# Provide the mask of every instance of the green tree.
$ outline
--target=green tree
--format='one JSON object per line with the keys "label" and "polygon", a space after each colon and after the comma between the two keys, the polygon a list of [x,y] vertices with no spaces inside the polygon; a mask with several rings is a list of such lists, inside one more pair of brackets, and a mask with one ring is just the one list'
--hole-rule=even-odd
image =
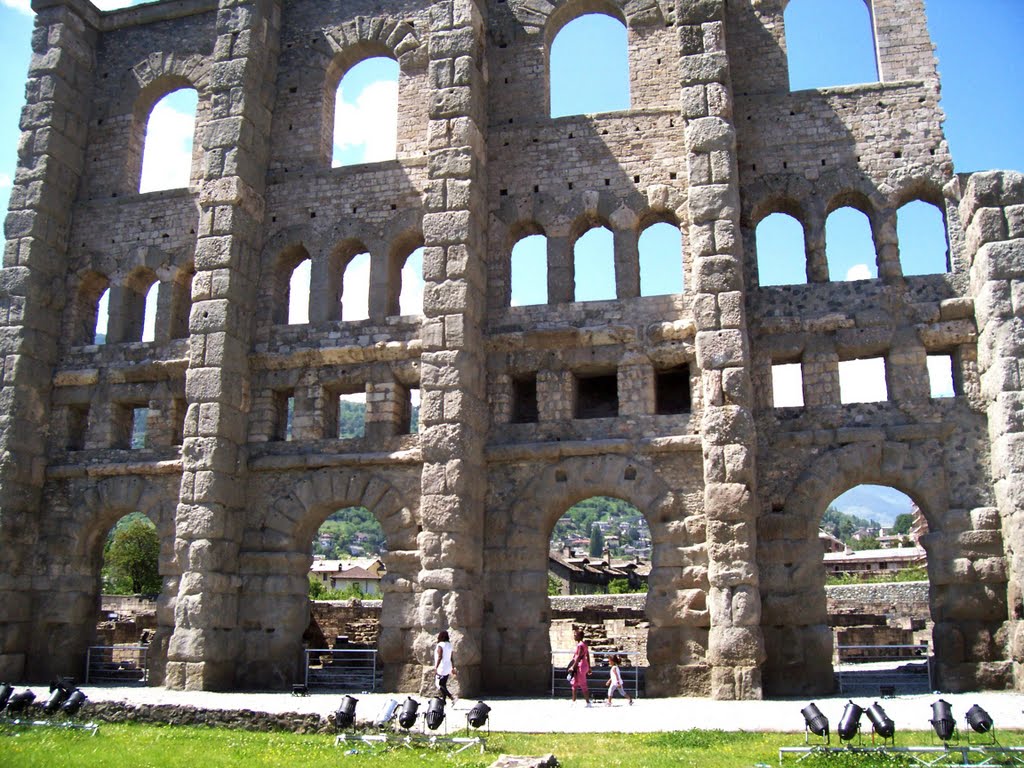
{"label": "green tree", "polygon": [[105,553],[103,573],[105,590],[113,594],[155,594],[161,592],[162,582],[158,569],[160,544],[155,525],[143,515],[135,514],[122,519],[111,533]]}
{"label": "green tree", "polygon": [[308,592],[309,599],[316,600],[324,599],[324,596],[328,590],[327,588],[321,580],[310,573],[308,576],[309,585]]}
{"label": "green tree", "polygon": [[557,596],[562,594],[562,587],[561,582],[550,573],[548,574],[547,591],[548,596]]}
{"label": "green tree", "polygon": [[604,537],[600,527],[595,523],[591,525],[590,534],[590,540],[589,553],[591,557],[601,557],[604,549]]}
{"label": "green tree", "polygon": [[910,533],[913,522],[913,515],[904,513],[897,516],[895,519],[893,526],[893,534],[898,535],[907,535]]}

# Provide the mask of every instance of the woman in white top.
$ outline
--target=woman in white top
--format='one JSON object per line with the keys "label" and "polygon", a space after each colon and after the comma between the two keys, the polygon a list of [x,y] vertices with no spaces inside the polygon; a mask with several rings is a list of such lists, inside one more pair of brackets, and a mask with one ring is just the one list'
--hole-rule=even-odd
{"label": "woman in white top", "polygon": [[447,630],[442,630],[438,635],[435,653],[435,664],[436,684],[441,693],[442,700],[450,700],[454,703],[457,698],[448,691],[447,684],[449,677],[456,674],[455,668],[452,661],[452,647]]}

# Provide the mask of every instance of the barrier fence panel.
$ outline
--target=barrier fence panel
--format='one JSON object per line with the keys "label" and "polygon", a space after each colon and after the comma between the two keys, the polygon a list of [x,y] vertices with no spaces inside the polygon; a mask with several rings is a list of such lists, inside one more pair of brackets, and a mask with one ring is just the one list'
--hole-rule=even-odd
{"label": "barrier fence panel", "polygon": [[305,683],[307,688],[326,687],[367,692],[379,691],[383,686],[382,671],[377,662],[377,649],[305,649]]}
{"label": "barrier fence panel", "polygon": [[834,668],[840,693],[855,693],[876,692],[882,695],[925,693],[934,690],[931,658],[928,644],[889,645],[837,645]]}
{"label": "barrier fence panel", "polygon": [[[588,688],[592,698],[605,698],[607,694],[607,682],[610,678],[609,658],[614,655],[618,655],[621,661],[620,668],[624,688],[636,699],[643,692],[644,668],[629,664],[628,654],[624,652],[592,652],[594,663],[591,674],[588,678]],[[570,650],[552,650],[551,696],[571,695],[572,685],[566,678],[566,669],[575,651]]]}
{"label": "barrier fence panel", "polygon": [[90,646],[87,651],[85,683],[144,683],[148,681],[148,645],[137,645],[121,644],[109,646]]}

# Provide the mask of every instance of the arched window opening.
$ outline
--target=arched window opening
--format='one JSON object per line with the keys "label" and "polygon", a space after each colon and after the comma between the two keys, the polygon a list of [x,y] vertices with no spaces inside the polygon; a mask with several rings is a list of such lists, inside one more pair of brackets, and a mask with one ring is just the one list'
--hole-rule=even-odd
{"label": "arched window opening", "polygon": [[97,345],[102,345],[106,344],[109,319],[109,311],[110,289],[105,289],[100,296],[96,306],[94,329],[91,343]]}
{"label": "arched window opening", "polygon": [[154,323],[157,305],[158,283],[157,276],[149,269],[141,269],[132,273],[122,287],[120,305],[110,309],[113,318],[119,310],[120,331],[114,330],[114,341],[127,342],[135,342],[148,340],[144,337],[147,313],[152,313]]}
{"label": "arched window opening", "polygon": [[[386,571],[382,557],[387,553],[386,538],[382,527],[372,512],[363,506],[352,506],[336,510],[320,526],[312,543],[313,561],[309,574],[309,595],[312,600],[379,599],[382,594],[380,586]],[[376,636],[363,644],[368,648],[376,648]]]}
{"label": "arched window opening", "polygon": [[767,216],[758,223],[755,233],[759,286],[789,285],[802,284],[807,283],[807,268],[805,240],[803,227],[797,219],[785,213],[776,212]]}
{"label": "arched window opening", "polygon": [[893,576],[900,573],[900,580],[927,580],[925,551],[919,545],[920,537],[928,532],[928,525],[920,510],[906,494],[887,486],[861,484],[836,497],[827,507],[821,523],[821,532],[825,547],[825,562],[828,578],[848,581],[893,580]]}
{"label": "arched window opening", "polygon": [[877,278],[877,258],[869,219],[863,212],[851,207],[842,207],[832,212],[826,220],[826,253],[831,281],[853,281]]}
{"label": "arched window opening", "polygon": [[400,315],[423,315],[423,296],[424,290],[423,267],[423,259],[424,247],[418,247],[407,256],[401,271],[401,288],[399,300]]}
{"label": "arched window opening", "polygon": [[839,361],[840,397],[842,404],[855,403],[883,402],[888,400],[885,363],[883,357]]}
{"label": "arched window opening", "polygon": [[772,392],[772,399],[774,407],[778,408],[787,407],[803,407],[804,403],[803,395],[802,368],[801,363],[783,363],[781,364],[773,364],[771,368]]}
{"label": "arched window opening", "polygon": [[926,360],[930,386],[930,397],[935,398],[951,398],[956,395],[953,356],[948,354],[928,354]]}
{"label": "arched window opening", "polygon": [[371,255],[367,252],[362,252],[352,257],[345,266],[342,281],[341,320],[346,321],[366,320],[369,316],[369,303],[371,260]]}
{"label": "arched window opening", "polygon": [[157,595],[163,587],[163,582],[160,576],[160,537],[153,522],[141,512],[133,512],[124,516],[111,528],[103,547],[103,566],[101,572],[103,595]]}
{"label": "arched window opening", "polygon": [[566,24],[556,35],[550,47],[549,67],[550,83],[550,116],[555,117],[624,110],[629,109],[630,101],[627,35],[625,24],[619,19],[600,13],[589,13],[581,16]]}
{"label": "arched window opening", "polygon": [[391,160],[396,158],[398,111],[398,87],[399,69],[397,61],[386,57],[372,57],[364,60],[349,69],[341,81],[336,92],[334,116],[332,166],[336,167]]}
{"label": "arched window opening", "polygon": [[511,306],[541,305],[548,303],[547,284],[547,238],[539,233],[521,238],[516,242],[511,253]]}
{"label": "arched window opening", "polygon": [[900,207],[897,212],[897,234],[902,271],[904,275],[940,274],[950,271],[949,247],[945,222],[942,212],[937,206],[916,199]]}
{"label": "arched window opening", "polygon": [[189,187],[192,176],[192,160],[198,98],[197,90],[190,88],[181,88],[163,97],[152,109],[147,124],[139,189],[141,193]]}
{"label": "arched window opening", "polygon": [[667,222],[658,222],[644,229],[638,240],[640,281],[640,296],[650,296],[682,293],[684,288],[682,251],[683,247],[682,232],[678,226]]}
{"label": "arched window opening", "polygon": [[597,226],[588,231],[576,240],[573,247],[575,283],[574,301],[596,301],[613,299],[617,297],[615,278],[614,253],[614,240],[612,232],[604,226]]}
{"label": "arched window opening", "polygon": [[794,91],[806,89],[875,82],[879,79],[872,23],[865,0],[846,0],[823,3],[818,0],[791,0],[784,11],[785,40],[789,69],[790,89]]}
{"label": "arched window opening", "polygon": [[311,275],[311,260],[306,258],[295,267],[289,278],[288,299],[288,318],[286,322],[290,325],[309,323],[309,306]]}
{"label": "arched window opening", "polygon": [[158,298],[160,283],[155,281],[150,287],[146,294],[144,302],[144,311],[142,335],[141,341],[145,342],[152,342],[155,338],[155,331],[157,315]]}

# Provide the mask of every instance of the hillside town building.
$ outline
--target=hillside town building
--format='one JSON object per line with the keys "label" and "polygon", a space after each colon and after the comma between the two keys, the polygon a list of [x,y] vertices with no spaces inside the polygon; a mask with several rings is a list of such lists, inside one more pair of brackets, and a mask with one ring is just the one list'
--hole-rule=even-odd
{"label": "hillside town building", "polygon": [[[0,680],[43,680],[80,671],[95,632],[104,537],[120,516],[143,511],[158,526],[162,580],[148,681],[176,689],[286,688],[301,677],[312,539],[330,513],[354,505],[372,511],[387,537],[377,651],[388,691],[432,690],[434,638],[442,628],[452,632],[463,694],[545,692],[551,680],[548,550],[553,525],[572,504],[599,494],[625,500],[643,513],[653,542],[645,627],[646,693],[735,699],[826,694],[835,688],[819,528],[829,502],[860,483],[890,486],[910,496],[924,515],[936,686],[944,690],[1024,689],[1024,370],[1024,176],[1007,172],[957,173],[943,134],[939,79],[922,0],[867,0],[878,82],[794,92],[789,89],[784,0],[169,0],[103,13],[86,0],[31,0],[37,16],[0,282],[2,369],[0,438]],[[594,11],[623,23],[632,85],[628,110],[550,118],[550,45],[567,23]],[[399,63],[397,158],[387,162],[331,168],[336,86],[355,63],[382,54]],[[197,92],[196,143],[188,188],[139,194],[140,163],[150,111],[163,96],[184,86]],[[909,274],[895,223],[910,202],[935,206],[949,245],[931,274]],[[871,227],[870,275],[850,280],[830,268],[824,222],[838,208],[858,210]],[[642,289],[639,236],[660,222],[680,229],[682,292],[658,296]],[[793,216],[803,234],[797,284],[769,285],[757,228],[772,214]],[[576,241],[597,226],[614,235],[613,299],[578,301]],[[545,304],[512,303],[513,247],[533,234],[546,237]],[[884,378],[885,400],[848,403],[839,371],[855,360],[871,360]],[[369,252],[368,320],[343,320],[345,266]],[[401,267],[423,246],[423,313],[400,314]],[[307,260],[312,270],[308,323],[288,323],[289,278]],[[357,392],[367,397],[364,435],[338,439],[338,398]],[[795,365],[802,404],[776,407],[772,376]],[[931,396],[929,358],[949,368],[954,397]],[[155,339],[142,341],[145,295],[157,284]],[[110,299],[105,344],[94,343],[99,299]],[[145,445],[131,447],[135,420],[146,419]]]}

